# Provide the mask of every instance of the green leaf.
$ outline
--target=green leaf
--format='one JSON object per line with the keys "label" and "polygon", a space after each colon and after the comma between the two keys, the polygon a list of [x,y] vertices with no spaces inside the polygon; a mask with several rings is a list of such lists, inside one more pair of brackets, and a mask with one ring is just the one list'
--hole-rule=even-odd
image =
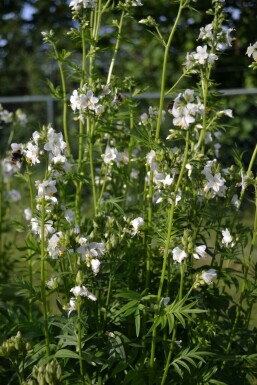
{"label": "green leaf", "polygon": [[141,320],[139,308],[137,308],[135,312],[135,322],[136,332],[136,336],[139,337],[140,331],[140,324]]}
{"label": "green leaf", "polygon": [[75,352],[68,349],[62,349],[58,351],[54,354],[55,358],[70,358],[79,359],[79,355]]}

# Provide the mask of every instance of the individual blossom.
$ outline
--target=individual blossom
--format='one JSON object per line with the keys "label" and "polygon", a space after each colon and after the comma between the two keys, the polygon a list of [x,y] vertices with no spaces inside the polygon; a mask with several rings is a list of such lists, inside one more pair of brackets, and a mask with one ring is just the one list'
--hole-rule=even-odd
{"label": "individual blossom", "polygon": [[9,110],[4,109],[0,103],[0,124],[1,122],[1,121],[6,124],[11,123],[13,119],[13,113],[8,111]]}
{"label": "individual blossom", "polygon": [[233,113],[232,109],[226,109],[221,111],[220,110],[217,114],[218,116],[222,116],[223,115],[227,116],[231,118],[233,118]]}
{"label": "individual blossom", "polygon": [[217,279],[217,274],[216,270],[212,268],[213,269],[210,269],[202,273],[201,277],[204,282],[208,285],[210,285],[214,282],[213,281]]}
{"label": "individual blossom", "polygon": [[201,117],[204,111],[204,107],[199,98],[195,93],[194,90],[186,89],[183,93],[179,93],[175,99],[173,105],[172,103],[172,107],[168,108],[168,112],[173,115],[174,119],[173,120],[173,124],[180,127],[184,129],[189,129],[190,124],[194,123],[197,117]]}
{"label": "individual blossom", "polygon": [[223,238],[222,239],[222,243],[227,247],[233,247],[235,243],[233,242],[233,238],[230,233],[228,229],[227,228],[224,230],[222,230],[222,234]]}
{"label": "individual blossom", "polygon": [[53,259],[57,259],[61,256],[62,256],[65,250],[64,241],[64,237],[62,232],[60,231],[56,233],[54,233],[48,241],[47,249],[49,256]]}
{"label": "individual blossom", "polygon": [[96,1],[98,0],[71,0],[70,4],[69,5],[73,11],[78,11],[82,8],[94,8],[96,5]]}
{"label": "individual blossom", "polygon": [[210,53],[207,52],[207,45],[203,45],[205,46],[199,46],[196,48],[196,52],[194,52],[192,56],[196,62],[202,65],[205,65],[206,63],[211,64],[213,64],[216,59],[217,61],[218,57],[216,54]]}
{"label": "individual blossom", "polygon": [[200,33],[198,37],[198,39],[207,40],[212,40],[213,38],[213,28],[212,24],[209,24],[204,27],[201,27],[200,29]]}
{"label": "individual blossom", "polygon": [[91,259],[91,267],[94,274],[95,275],[97,275],[99,272],[101,263],[99,259],[95,258]]}
{"label": "individual blossom", "polygon": [[135,0],[133,1],[132,2],[132,6],[143,6],[142,2],[140,1],[142,0]]}
{"label": "individual blossom", "polygon": [[145,223],[143,218],[142,217],[138,217],[134,219],[130,222],[131,226],[132,224],[133,230],[131,233],[132,236],[133,234],[133,236],[139,233],[140,226],[141,228],[144,224]]}
{"label": "individual blossom", "polygon": [[36,185],[38,189],[38,197],[40,198],[44,197],[46,198],[51,197],[55,192],[56,194],[57,190],[55,186],[57,181],[50,178],[41,183],[38,181],[35,182]]}
{"label": "individual blossom", "polygon": [[112,162],[118,163],[119,161],[119,154],[116,148],[112,148],[107,145],[106,150],[105,148],[105,153],[101,155],[102,158],[105,164],[114,163]]}
{"label": "individual blossom", "polygon": [[13,163],[10,158],[5,158],[1,160],[1,165],[3,180],[6,181],[12,177],[18,170],[19,172],[20,165],[17,163]]}
{"label": "individual blossom", "polygon": [[151,150],[146,156],[146,164],[149,165],[150,169],[154,171],[155,169],[157,172],[158,168],[158,162],[156,160],[156,152],[153,150]]}
{"label": "individual blossom", "polygon": [[240,206],[241,205],[241,201],[238,199],[238,195],[236,194],[234,194],[231,200],[231,202],[238,210]]}
{"label": "individual blossom", "polygon": [[29,221],[31,220],[32,216],[31,209],[29,208],[25,208],[24,211],[24,215],[26,220]]}
{"label": "individual blossom", "polygon": [[181,263],[184,259],[188,257],[188,255],[184,250],[179,247],[175,247],[172,251],[173,256],[173,260],[179,263]]}
{"label": "individual blossom", "polygon": [[206,245],[200,245],[195,247],[195,252],[194,250],[193,257],[196,259],[205,258],[209,255],[206,252]]}
{"label": "individual blossom", "polygon": [[[33,217],[32,216],[30,223],[31,221],[31,229],[32,233],[39,235],[40,239],[41,237],[42,231],[41,227],[42,227],[41,223],[37,218]],[[53,227],[53,221],[49,220],[44,223],[44,238],[46,239],[48,236],[49,235],[55,232],[55,230]]]}
{"label": "individual blossom", "polygon": [[64,217],[67,222],[71,224],[74,223],[75,223],[75,214],[74,210],[68,209],[67,210],[64,206]]}
{"label": "individual blossom", "polygon": [[39,147],[35,144],[31,143],[33,142],[28,142],[24,151],[24,152],[26,159],[27,160],[34,165],[37,163],[40,163],[39,156]]}
{"label": "individual blossom", "polygon": [[58,281],[57,277],[51,277],[50,280],[49,279],[46,283],[46,287],[51,290],[53,290],[57,288],[58,286]]}
{"label": "individual blossom", "polygon": [[17,201],[21,200],[21,195],[19,191],[17,190],[13,189],[8,192],[9,199],[13,202],[19,202]]}
{"label": "individual blossom", "polygon": [[248,57],[251,57],[252,56],[254,61],[257,61],[257,42],[255,42],[252,46],[250,43],[250,45],[247,49],[246,53]]}
{"label": "individual blossom", "polygon": [[62,133],[56,133],[54,129],[51,127],[49,127],[47,131],[47,140],[44,146],[44,149],[52,154],[54,155],[52,156],[59,156],[66,148],[66,143],[64,142]]}
{"label": "individual blossom", "polygon": [[27,116],[21,109],[17,109],[15,113],[17,119],[20,125],[23,127],[27,124],[28,121]]}
{"label": "individual blossom", "polygon": [[85,261],[88,266],[91,266],[91,262],[93,258],[103,255],[105,251],[105,247],[104,243],[92,242],[88,242],[88,239],[80,236],[79,241],[80,247],[78,247],[76,251],[80,254],[81,254],[82,260]]}
{"label": "individual blossom", "polygon": [[97,297],[92,293],[84,286],[76,286],[71,289],[70,288],[70,292],[72,292],[75,297],[76,298],[80,296],[81,297],[86,297],[93,301],[96,301],[97,299]]}
{"label": "individual blossom", "polygon": [[49,171],[53,173],[51,174],[55,177],[59,177],[63,172],[67,173],[70,172],[72,166],[71,163],[69,163],[65,155],[63,155],[59,154],[59,155],[52,157],[50,157],[50,163],[48,167]]}

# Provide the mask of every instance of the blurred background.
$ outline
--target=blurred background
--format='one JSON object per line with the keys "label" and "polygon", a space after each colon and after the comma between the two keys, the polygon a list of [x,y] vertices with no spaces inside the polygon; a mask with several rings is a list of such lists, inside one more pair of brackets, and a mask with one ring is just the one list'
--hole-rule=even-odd
{"label": "blurred background", "polygon": [[[0,5],[1,22],[0,27],[0,103],[11,112],[20,107],[27,114],[29,120],[25,130],[15,134],[15,141],[28,140],[29,133],[45,124],[52,123],[58,131],[61,104],[49,98],[50,92],[47,82],[47,78],[56,86],[60,83],[58,65],[49,57],[50,47],[43,44],[41,32],[53,30],[58,41],[58,47],[72,52],[79,62],[80,53],[75,42],[68,38],[67,33],[74,24],[68,0],[1,0]],[[244,151],[244,162],[248,162],[257,139],[257,73],[248,68],[252,60],[245,55],[247,47],[257,41],[257,17],[256,0],[225,0],[225,8],[228,28],[234,28],[232,46],[223,53],[213,73],[213,78],[219,90],[226,90],[225,96],[221,98],[225,108],[231,108],[235,114],[223,140],[223,151],[230,161],[237,142],[238,151]],[[135,18],[127,18],[124,25],[122,43],[114,73],[118,77],[132,76],[139,85],[143,87],[147,93],[159,92],[163,54],[163,48],[146,27],[137,22],[149,15],[155,18],[165,36],[167,36],[176,15],[177,4],[168,0],[142,0],[143,7],[134,7],[130,10]],[[185,9],[171,49],[168,70],[167,87],[171,87],[182,72],[182,66],[187,52],[194,51],[198,44],[197,39],[200,28],[211,22],[212,17],[206,14],[206,10],[211,6],[211,1],[197,2],[197,11]],[[104,14],[99,45],[101,49],[97,52],[99,75],[106,78],[118,30],[112,26],[112,20],[119,17],[118,11]],[[151,98],[139,101],[139,107],[144,113],[150,105],[157,105],[157,99]],[[75,78],[67,76],[67,89],[70,94],[78,85]],[[180,85],[181,89],[195,86],[197,79],[188,78]],[[5,135],[4,130],[0,130],[0,136]]]}

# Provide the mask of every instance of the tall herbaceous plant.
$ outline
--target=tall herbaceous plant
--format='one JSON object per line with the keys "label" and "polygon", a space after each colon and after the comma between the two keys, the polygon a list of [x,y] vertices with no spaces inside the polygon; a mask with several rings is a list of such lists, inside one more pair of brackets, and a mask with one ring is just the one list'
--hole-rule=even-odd
{"label": "tall herbaceous plant", "polygon": [[[248,165],[244,164],[241,156],[236,155],[234,164],[224,166],[220,153],[220,137],[229,134],[229,124],[233,124],[233,111],[219,104],[219,95],[215,88],[213,71],[220,56],[232,43],[236,32],[229,28],[223,12],[223,0],[209,1],[209,24],[203,26],[195,37],[195,49],[186,53],[177,81],[172,85],[169,78],[172,65],[172,45],[183,14],[190,7],[197,7],[197,1],[181,0],[174,2],[177,8],[168,35],[151,15],[139,20],[143,31],[148,29],[159,42],[163,57],[158,107],[149,106],[143,114],[137,96],[141,91],[130,77],[115,76],[115,72],[124,73],[119,66],[119,51],[122,46],[123,28],[131,20],[134,8],[143,6],[140,0],[125,0],[117,3],[111,0],[72,0],[69,5],[74,26],[66,35],[74,42],[74,53],[63,50],[55,40],[54,30],[41,33],[60,69],[60,84],[50,84],[52,94],[62,102],[62,126],[54,128],[51,123],[34,133],[27,143],[16,143],[14,125],[27,123],[21,111],[15,114],[0,109],[1,128],[11,132],[6,142],[10,149],[1,162],[1,274],[6,283],[1,290],[1,323],[0,372],[1,384],[38,385],[138,384],[142,385],[185,384],[256,384],[257,369],[255,304],[257,269],[255,247],[257,228],[257,182],[253,172],[257,146]],[[116,37],[107,48],[110,55],[99,49],[99,40],[108,29],[103,25],[106,15],[112,16]],[[251,199],[252,222],[242,223],[242,205],[249,195]],[[250,42],[246,53],[253,62],[250,67],[256,69],[257,45]],[[186,84],[195,80],[194,87],[181,89],[181,84]],[[21,233],[18,245],[14,235],[18,229]],[[22,264],[16,265],[13,254],[17,255]],[[18,213],[25,201],[26,205],[22,216]],[[75,89],[68,89],[71,78]],[[148,84],[152,74],[145,73]],[[24,199],[14,185],[21,188]]]}

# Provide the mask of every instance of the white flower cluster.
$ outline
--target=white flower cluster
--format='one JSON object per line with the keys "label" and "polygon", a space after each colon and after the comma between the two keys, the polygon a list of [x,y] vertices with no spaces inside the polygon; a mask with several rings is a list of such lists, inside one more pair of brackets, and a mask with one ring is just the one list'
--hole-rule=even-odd
{"label": "white flower cluster", "polygon": [[105,252],[105,247],[104,243],[90,242],[88,242],[88,239],[84,237],[80,237],[78,241],[79,245],[80,243],[80,247],[78,247],[76,251],[80,254],[83,262],[84,260],[89,268],[91,265],[91,268],[94,274],[97,275],[99,271],[101,262],[100,261],[97,257],[98,257],[102,256]]}
{"label": "white flower cluster", "polygon": [[[159,172],[159,164],[156,160],[156,152],[152,149],[146,156],[146,162],[149,166],[150,168],[153,172],[153,181],[156,186],[160,188],[160,187],[164,187],[169,186],[173,183],[174,177],[174,175],[172,176],[163,172]],[[174,170],[174,174],[175,172],[177,170]]]}
{"label": "white flower cluster", "polygon": [[132,224],[133,230],[131,233],[132,236],[139,234],[139,230],[141,226],[142,227],[145,223],[143,218],[142,217],[138,217],[134,219],[130,222],[131,226]]}
{"label": "white flower cluster", "polygon": [[94,8],[96,6],[97,2],[97,0],[71,0],[70,4],[69,5],[73,11],[78,11],[82,8]]}
{"label": "white flower cluster", "polygon": [[223,236],[222,240],[222,244],[223,244],[227,247],[233,247],[235,244],[234,240],[233,242],[233,238],[230,233],[230,232],[227,228],[224,230],[222,230],[222,236]]}
{"label": "white flower cluster", "polygon": [[212,198],[216,196],[224,197],[226,192],[227,187],[225,186],[226,180],[222,177],[220,172],[214,174],[212,170],[214,166],[216,163],[216,159],[215,159],[211,161],[208,161],[206,165],[205,164],[204,169],[202,172],[205,176],[207,180],[207,182],[204,187],[204,192],[211,192],[211,196]]}
{"label": "white flower cluster", "polygon": [[193,67],[196,65],[212,65],[217,59],[218,61],[218,57],[217,55],[213,53],[208,51],[208,49],[207,45],[203,45],[205,46],[198,46],[194,52],[188,53],[187,52],[185,66],[188,69]]}
{"label": "white flower cluster", "polygon": [[71,108],[75,113],[77,109],[80,113],[79,117],[83,122],[83,113],[90,111],[94,113],[99,116],[103,114],[105,110],[104,106],[100,102],[103,98],[111,92],[108,85],[102,86],[102,90],[99,96],[97,98],[91,89],[89,89],[86,83],[83,87],[73,91],[73,92],[70,98]]}
{"label": "white flower cluster", "polygon": [[204,111],[204,107],[199,98],[195,93],[195,91],[190,89],[186,89],[183,93],[179,93],[179,94],[175,99],[172,108],[168,109],[168,112],[173,115],[174,119],[173,120],[173,124],[180,127],[184,129],[188,129],[191,124],[195,122],[198,116],[201,117]]}
{"label": "white flower cluster", "polygon": [[4,109],[2,105],[0,103],[0,123],[2,122],[6,124],[11,123],[13,119],[13,113],[8,111],[9,110]]}
{"label": "white flower cluster", "polygon": [[220,31],[214,35],[213,26],[212,24],[209,24],[204,27],[200,28],[200,33],[198,37],[198,40],[202,40],[206,41],[209,46],[213,47],[217,50],[223,50],[231,46],[232,44],[232,40],[231,33],[233,29],[226,26],[222,26],[220,27]]}
{"label": "white flower cluster", "polygon": [[248,56],[249,57],[253,56],[252,57],[255,62],[257,62],[257,42],[255,42],[252,46],[250,43],[250,45],[247,49],[246,53]]}
{"label": "white flower cluster", "polygon": [[[148,113],[143,113],[140,117],[140,125],[145,125],[152,122],[154,118],[157,118],[159,111],[151,106],[148,109]],[[163,110],[162,113],[162,122],[166,121],[165,120],[166,111]]]}
{"label": "white flower cluster", "polygon": [[83,285],[78,285],[70,289],[70,292],[73,293],[74,297],[71,298],[69,302],[68,311],[68,316],[70,316],[71,312],[76,311],[77,309],[77,299],[80,297],[85,297],[93,301],[96,301],[97,299],[98,298]]}
{"label": "white flower cluster", "polygon": [[118,152],[118,151],[115,147],[111,147],[108,145],[107,144],[105,151],[105,153],[101,155],[102,158],[105,164],[109,164],[116,163],[119,167],[120,163],[127,164],[128,164],[129,160],[129,156],[128,152],[124,151],[125,152]]}
{"label": "white flower cluster", "polygon": [[[184,250],[177,246],[172,251],[173,256],[173,260],[179,263],[181,263],[184,259],[188,258],[189,254]],[[200,246],[196,246],[193,255],[193,257],[198,260],[199,259],[208,257],[208,255],[206,251],[206,245],[198,245]]]}

